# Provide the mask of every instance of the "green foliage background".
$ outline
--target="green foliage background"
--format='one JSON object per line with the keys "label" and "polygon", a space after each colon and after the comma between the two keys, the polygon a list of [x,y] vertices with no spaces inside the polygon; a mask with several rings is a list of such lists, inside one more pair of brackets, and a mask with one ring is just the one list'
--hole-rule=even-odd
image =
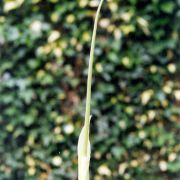
{"label": "green foliage background", "polygon": [[[69,179],[77,179],[77,156],[76,147],[78,138],[84,118],[87,70],[93,21],[98,1],[78,0],[71,1],[65,0],[5,0],[0,2],[0,146],[0,180]],[[180,0],[162,0],[109,0],[104,3],[99,24],[95,54],[94,77],[93,81],[91,141],[92,145],[91,178],[96,180],[107,179],[175,180],[180,178],[180,125],[179,120],[180,110],[175,104],[180,98],[180,86],[176,77],[179,67],[179,60]]]}

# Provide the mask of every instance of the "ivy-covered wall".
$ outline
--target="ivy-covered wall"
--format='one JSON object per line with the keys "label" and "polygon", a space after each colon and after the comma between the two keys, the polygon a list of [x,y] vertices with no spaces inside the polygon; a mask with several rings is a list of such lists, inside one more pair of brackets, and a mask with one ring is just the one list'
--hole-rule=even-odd
{"label": "ivy-covered wall", "polygon": [[[77,154],[76,149],[77,141],[84,119],[87,71],[90,45],[94,17],[99,0],[5,0],[0,2],[0,180],[39,180],[77,179]],[[129,179],[134,180],[178,180],[180,176],[180,108],[176,105],[180,99],[180,83],[176,78],[179,70],[180,44],[179,34],[180,28],[180,0],[175,0],[106,0],[103,6],[98,31],[95,55],[92,102],[91,141],[92,145],[91,172],[91,178],[95,180]]]}

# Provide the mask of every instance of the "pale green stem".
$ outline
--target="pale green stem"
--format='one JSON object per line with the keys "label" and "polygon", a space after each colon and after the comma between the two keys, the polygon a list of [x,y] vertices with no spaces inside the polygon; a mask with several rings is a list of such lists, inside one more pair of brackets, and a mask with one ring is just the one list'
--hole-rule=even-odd
{"label": "pale green stem", "polygon": [[84,155],[87,155],[88,142],[89,138],[89,133],[90,117],[91,100],[91,92],[92,76],[92,71],[93,67],[94,55],[95,43],[96,35],[98,20],[100,12],[101,7],[104,0],[101,0],[99,5],[97,11],[95,19],[93,32],[91,46],[90,52],[89,67],[88,71],[87,88],[86,103],[85,120],[84,126],[85,130],[85,140],[83,152]]}
{"label": "pale green stem", "polygon": [[87,93],[85,119],[84,125],[81,131],[78,142],[78,180],[89,180],[89,173],[90,155],[90,145],[89,136],[90,120],[91,94],[92,75],[93,64],[94,54],[95,43],[97,27],[98,20],[101,7],[104,0],[101,0],[99,5],[97,11],[95,19],[93,32],[91,46],[89,64],[88,74],[87,85]]}

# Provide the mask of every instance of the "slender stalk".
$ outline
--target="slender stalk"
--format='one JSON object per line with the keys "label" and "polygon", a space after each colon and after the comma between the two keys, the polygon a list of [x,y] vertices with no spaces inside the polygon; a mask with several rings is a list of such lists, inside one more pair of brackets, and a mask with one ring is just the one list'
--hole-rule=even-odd
{"label": "slender stalk", "polygon": [[104,0],[101,0],[99,5],[97,11],[95,19],[93,32],[91,44],[90,54],[89,65],[87,82],[87,86],[86,103],[85,120],[84,125],[80,134],[78,144],[78,179],[81,180],[89,180],[89,172],[90,154],[90,145],[89,136],[90,122],[90,118],[91,100],[91,92],[92,76],[93,64],[94,58],[94,54],[96,35],[97,27],[100,11],[102,4]]}
{"label": "slender stalk", "polygon": [[[86,134],[86,138],[85,138],[87,141],[89,134],[89,129],[90,117],[91,101],[91,92],[92,76],[94,56],[95,43],[96,37],[97,28],[98,20],[100,12],[101,7],[104,0],[101,0],[101,1],[98,8],[95,19],[93,32],[91,46],[90,54],[89,65],[88,73],[87,86],[86,104],[85,121],[85,126],[84,124],[87,133]],[[88,141],[85,142],[84,154],[88,153],[87,152],[87,147]]]}

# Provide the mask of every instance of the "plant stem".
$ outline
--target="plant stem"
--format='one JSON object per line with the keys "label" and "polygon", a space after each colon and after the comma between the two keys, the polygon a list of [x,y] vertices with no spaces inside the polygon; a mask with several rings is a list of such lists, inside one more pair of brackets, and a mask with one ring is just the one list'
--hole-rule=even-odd
{"label": "plant stem", "polygon": [[90,143],[89,138],[90,120],[90,116],[91,98],[91,90],[92,78],[92,74],[94,55],[95,41],[96,37],[97,25],[100,11],[102,4],[104,0],[101,0],[99,5],[97,11],[95,19],[93,32],[91,46],[90,52],[89,67],[88,71],[87,88],[86,107],[85,116],[85,120],[84,125],[81,131],[78,142],[78,180],[89,180],[89,173],[90,155]]}
{"label": "plant stem", "polygon": [[104,0],[101,0],[99,5],[97,11],[95,19],[93,32],[91,46],[90,53],[89,66],[88,73],[87,86],[86,103],[85,120],[84,129],[85,127],[85,147],[83,152],[86,156],[87,152],[89,136],[89,132],[90,118],[91,101],[91,91],[92,77],[92,73],[94,57],[94,53],[95,45],[96,35],[98,20],[100,12],[101,7]]}

